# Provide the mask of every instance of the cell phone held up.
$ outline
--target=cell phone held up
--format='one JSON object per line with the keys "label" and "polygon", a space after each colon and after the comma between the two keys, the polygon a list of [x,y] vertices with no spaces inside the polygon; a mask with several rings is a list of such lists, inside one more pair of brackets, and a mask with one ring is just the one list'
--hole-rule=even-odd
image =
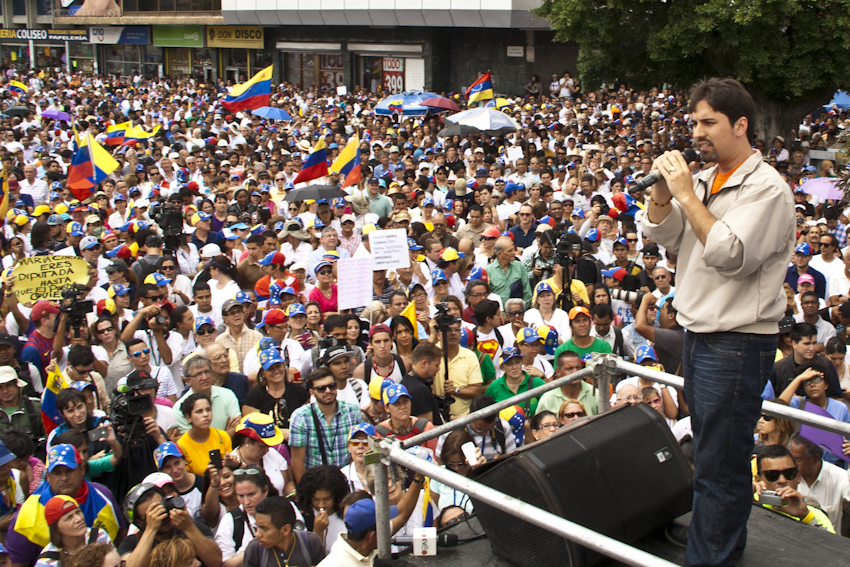
{"label": "cell phone held up", "polygon": [[214,449],[209,451],[209,455],[210,461],[215,468],[219,470],[223,469],[223,462],[221,453],[220,449]]}
{"label": "cell phone held up", "polygon": [[89,444],[99,441],[105,440],[108,437],[109,433],[108,429],[104,427],[100,427],[91,430],[87,432],[87,435]]}

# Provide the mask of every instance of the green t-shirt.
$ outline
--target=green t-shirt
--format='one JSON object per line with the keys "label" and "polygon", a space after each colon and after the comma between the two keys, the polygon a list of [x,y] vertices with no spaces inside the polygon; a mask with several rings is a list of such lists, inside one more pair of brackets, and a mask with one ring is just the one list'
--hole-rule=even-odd
{"label": "green t-shirt", "polygon": [[495,367],[492,360],[490,356],[484,354],[484,356],[479,359],[483,383],[486,385],[491,383],[496,377]]}
{"label": "green t-shirt", "polygon": [[[529,375],[525,372],[523,382],[518,386],[516,394],[507,387],[505,376],[499,378],[492,382],[485,392],[486,395],[493,397],[496,402],[504,401],[516,395],[546,384],[540,377],[534,377],[529,385]],[[527,403],[530,410],[526,414],[527,419],[535,414],[539,398],[535,397],[528,401],[519,405],[525,409]]]}
{"label": "green t-shirt", "polygon": [[588,347],[584,348],[576,346],[571,339],[559,346],[555,351],[554,355],[553,366],[557,369],[557,360],[559,355],[564,351],[571,350],[578,353],[580,357],[584,357],[587,353],[611,353],[612,349],[609,343],[599,338],[595,338],[593,343]]}

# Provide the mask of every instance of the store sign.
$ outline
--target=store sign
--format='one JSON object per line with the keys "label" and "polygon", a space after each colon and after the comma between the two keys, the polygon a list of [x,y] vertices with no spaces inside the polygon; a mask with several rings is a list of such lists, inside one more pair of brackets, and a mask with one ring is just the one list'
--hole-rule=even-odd
{"label": "store sign", "polygon": [[0,29],[0,40],[11,39],[41,41],[55,41],[88,42],[89,38],[89,33],[87,29],[64,29],[60,30],[52,29]]}
{"label": "store sign", "polygon": [[400,58],[388,58],[383,58],[382,73],[382,79],[383,89],[390,94],[396,94],[404,91],[404,59]]}
{"label": "store sign", "polygon": [[344,85],[343,64],[343,57],[340,53],[333,55],[320,55],[320,87],[334,89]]}
{"label": "store sign", "polygon": [[219,48],[239,48],[264,49],[264,37],[263,28],[259,26],[207,26],[207,46]]}
{"label": "store sign", "polygon": [[90,43],[95,44],[116,45],[114,44],[133,45],[150,45],[150,39],[149,26],[104,26],[102,27],[92,27],[89,29]]}
{"label": "store sign", "polygon": [[520,57],[518,58],[524,57],[524,46],[507,46],[507,57]]}
{"label": "store sign", "polygon": [[203,26],[197,25],[187,25],[185,26],[157,26],[153,27],[153,45],[159,47],[204,47],[204,35]]}

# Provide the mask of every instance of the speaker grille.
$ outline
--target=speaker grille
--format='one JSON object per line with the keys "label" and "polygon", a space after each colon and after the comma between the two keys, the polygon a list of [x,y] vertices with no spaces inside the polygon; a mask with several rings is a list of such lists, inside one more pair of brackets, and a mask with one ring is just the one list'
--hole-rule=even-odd
{"label": "speaker grille", "polygon": [[[475,477],[484,484],[581,525],[624,542],[634,542],[691,509],[693,480],[692,473],[672,433],[660,414],[645,404],[621,408],[562,429],[543,442],[524,447],[505,458],[490,464]],[[471,493],[472,500],[495,553],[517,565],[530,567],[549,564],[590,565],[602,560],[602,556],[479,502]]]}

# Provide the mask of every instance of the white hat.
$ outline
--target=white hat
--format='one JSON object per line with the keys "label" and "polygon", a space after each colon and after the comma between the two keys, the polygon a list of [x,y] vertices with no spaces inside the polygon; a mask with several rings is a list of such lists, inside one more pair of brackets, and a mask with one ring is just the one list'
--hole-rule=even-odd
{"label": "white hat", "polygon": [[218,147],[225,147],[229,146],[229,143],[225,140],[219,140],[217,144]]}
{"label": "white hat", "polygon": [[340,219],[340,224],[344,223],[348,221],[356,222],[355,216],[352,214],[344,214]]}
{"label": "white hat", "polygon": [[297,144],[297,146],[301,151],[305,152],[309,152],[312,148],[312,147],[309,141],[301,139]]}
{"label": "white hat", "polygon": [[139,199],[134,202],[135,208],[149,208],[150,206],[150,202],[146,199]]}
{"label": "white hat", "polygon": [[214,244],[207,244],[201,248],[200,253],[201,258],[205,258],[209,259],[222,254],[221,249],[218,245]]}
{"label": "white hat", "polygon": [[298,270],[302,269],[306,270],[306,266],[303,264],[296,262],[291,265],[289,269],[290,272],[294,272]]}
{"label": "white hat", "polygon": [[27,386],[26,382],[18,378],[16,371],[10,366],[2,366],[0,369],[0,384],[4,384],[15,380],[16,384],[19,388],[23,388]]}
{"label": "white hat", "polygon": [[178,152],[173,151],[169,153],[167,157],[170,159],[179,159],[179,157],[180,157]]}

